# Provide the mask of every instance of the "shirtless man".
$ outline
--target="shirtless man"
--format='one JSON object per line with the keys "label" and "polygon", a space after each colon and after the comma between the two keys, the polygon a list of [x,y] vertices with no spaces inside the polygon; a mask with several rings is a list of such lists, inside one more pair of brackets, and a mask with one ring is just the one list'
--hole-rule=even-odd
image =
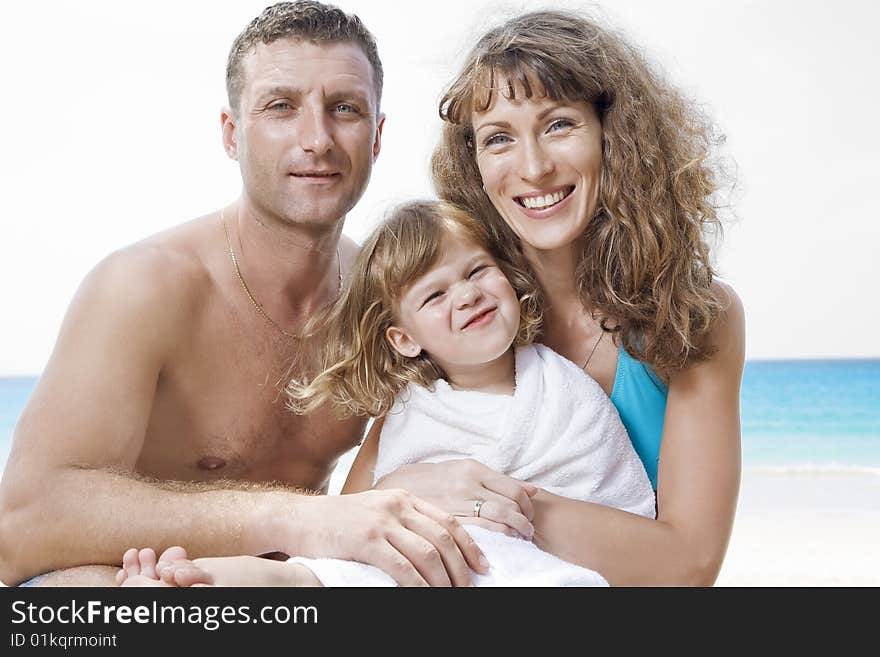
{"label": "shirtless man", "polygon": [[316,2],[295,2],[270,6],[235,39],[227,67],[228,106],[221,115],[223,144],[229,157],[239,162],[243,181],[242,197],[232,205],[111,254],[87,275],[70,306],[50,360],[20,419],[0,491],[0,579],[11,585],[48,572],[39,585],[112,585],[125,547],[187,545],[191,554],[213,556],[277,552],[356,559],[382,568],[402,584],[469,584],[469,567],[485,572],[481,553],[453,517],[402,491],[374,491],[348,496],[312,495],[306,491],[325,493],[337,458],[360,441],[364,420],[337,421],[326,411],[298,417],[285,408],[283,389],[302,343],[299,335],[308,319],[334,300],[358,247],[341,234],[345,216],[362,195],[379,152],[384,117],[379,111],[383,74],[373,38],[357,18]]}

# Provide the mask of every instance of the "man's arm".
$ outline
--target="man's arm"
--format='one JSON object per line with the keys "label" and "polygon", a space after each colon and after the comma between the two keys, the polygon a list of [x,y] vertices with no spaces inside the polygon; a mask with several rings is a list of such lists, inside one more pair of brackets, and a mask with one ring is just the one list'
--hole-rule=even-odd
{"label": "man's arm", "polygon": [[[170,283],[161,255],[150,249],[134,248],[107,258],[86,277],[69,308],[52,355],[18,423],[0,492],[0,574],[5,581],[16,581],[47,570],[88,563],[116,564],[126,545],[162,543],[189,533],[199,541],[198,549],[245,549],[243,509],[257,510],[259,496],[233,490],[194,493],[166,490],[131,477],[142,446],[158,380],[164,363],[174,349],[174,328],[186,300]],[[199,517],[213,519],[195,528]]]}

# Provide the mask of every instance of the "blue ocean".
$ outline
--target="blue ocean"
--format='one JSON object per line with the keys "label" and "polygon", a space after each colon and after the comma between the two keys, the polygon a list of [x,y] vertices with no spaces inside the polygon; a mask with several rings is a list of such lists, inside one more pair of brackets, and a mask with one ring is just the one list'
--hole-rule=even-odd
{"label": "blue ocean", "polygon": [[[750,361],[746,363],[741,394],[741,412],[744,468],[781,472],[846,471],[880,474],[880,359],[872,360],[826,360]],[[0,378],[0,466],[4,466],[10,448],[14,426],[37,380],[33,377]]]}

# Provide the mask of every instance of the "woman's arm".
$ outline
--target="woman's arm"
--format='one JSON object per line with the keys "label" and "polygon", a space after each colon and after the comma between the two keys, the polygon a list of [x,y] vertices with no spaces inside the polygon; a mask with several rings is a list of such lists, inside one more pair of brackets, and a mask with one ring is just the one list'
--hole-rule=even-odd
{"label": "woman's arm", "polygon": [[371,489],[373,485],[373,478],[378,449],[379,439],[384,421],[384,417],[374,421],[357,454],[342,489],[341,494],[357,493]]}
{"label": "woman's arm", "polygon": [[739,398],[744,358],[744,315],[741,302],[731,288],[718,284],[715,291],[728,302],[710,337],[718,350],[709,361],[697,363],[671,376],[658,470],[658,519],[652,520],[606,507],[562,498],[542,491],[535,496],[535,543],[560,557],[601,572],[612,585],[712,585],[720,570],[732,529],[739,488],[741,465]]}

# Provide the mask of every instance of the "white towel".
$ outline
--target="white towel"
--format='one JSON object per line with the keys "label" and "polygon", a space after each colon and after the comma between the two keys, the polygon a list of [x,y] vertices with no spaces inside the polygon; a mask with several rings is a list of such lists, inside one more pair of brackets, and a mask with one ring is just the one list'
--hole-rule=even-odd
{"label": "white towel", "polygon": [[[576,365],[541,344],[517,348],[515,358],[515,391],[513,397],[454,390],[443,380],[436,381],[432,390],[412,384],[399,397],[383,426],[374,474],[374,481],[404,464],[472,458],[491,468],[564,497],[611,506],[648,517],[654,518],[654,497],[648,477],[629,440],[615,407],[599,385]],[[600,574],[560,560],[525,541],[474,527],[466,527],[492,564],[493,570],[487,577],[475,576],[475,584],[487,586],[575,586],[608,585]],[[326,586],[372,586],[393,585],[392,579],[375,567],[329,559],[310,560],[297,557],[293,560],[307,565]]]}
{"label": "white towel", "polygon": [[527,481],[560,496],[611,506],[648,517],[654,518],[654,497],[650,482],[612,402],[597,383],[573,363],[542,344],[517,348],[515,360],[515,390],[513,398],[476,392],[453,390],[446,381],[437,380],[432,391],[411,383],[384,421],[374,474],[374,481],[404,464],[469,457],[514,478]]}
{"label": "white towel", "polygon": [[[597,572],[564,561],[540,549],[530,542],[471,525],[464,525],[465,530],[469,532],[490,563],[489,572],[485,575],[472,572],[473,586],[486,587],[593,587],[608,586],[607,581]],[[393,587],[397,584],[391,577],[378,568],[358,562],[333,559],[312,559],[293,557],[289,561],[307,565],[325,587]]]}

